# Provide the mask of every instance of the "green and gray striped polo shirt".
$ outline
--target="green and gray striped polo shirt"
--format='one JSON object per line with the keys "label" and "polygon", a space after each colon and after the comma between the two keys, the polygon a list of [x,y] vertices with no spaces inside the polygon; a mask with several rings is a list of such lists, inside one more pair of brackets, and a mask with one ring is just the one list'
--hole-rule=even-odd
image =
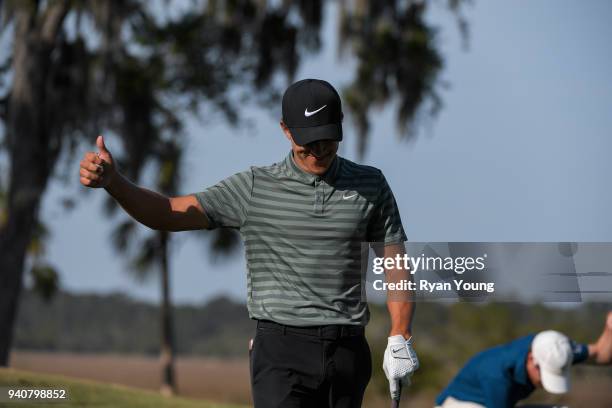
{"label": "green and gray striped polo shirt", "polygon": [[399,243],[406,240],[399,213],[394,197],[381,171],[373,167],[361,165],[337,156],[326,174],[320,177],[308,173],[299,168],[290,153],[284,161],[270,166],[258,167],[236,174],[201,192],[195,194],[210,221],[210,228],[226,227],[239,229],[245,243],[248,273],[247,282],[249,316],[255,319],[263,319],[296,326],[339,324],[366,325],[369,315],[361,273],[361,242]]}

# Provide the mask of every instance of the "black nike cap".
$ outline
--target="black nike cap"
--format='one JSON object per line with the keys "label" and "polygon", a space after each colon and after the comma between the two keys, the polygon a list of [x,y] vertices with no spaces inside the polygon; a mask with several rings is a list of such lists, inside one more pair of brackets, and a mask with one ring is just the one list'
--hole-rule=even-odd
{"label": "black nike cap", "polygon": [[321,140],[342,141],[342,120],[343,116],[340,97],[337,91],[326,81],[315,79],[305,79],[297,82],[288,87],[283,96],[282,103],[282,111],[283,121],[290,131],[296,144],[303,145]]}

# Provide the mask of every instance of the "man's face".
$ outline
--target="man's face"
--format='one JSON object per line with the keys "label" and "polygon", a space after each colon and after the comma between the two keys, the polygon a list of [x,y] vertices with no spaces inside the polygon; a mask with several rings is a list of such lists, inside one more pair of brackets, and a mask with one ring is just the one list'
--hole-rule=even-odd
{"label": "man's face", "polygon": [[289,129],[281,121],[281,127],[286,136],[291,142],[294,160],[298,166],[308,173],[316,175],[322,175],[328,170],[336,156],[339,144],[337,141],[323,140],[311,143],[303,146],[297,145],[294,141]]}

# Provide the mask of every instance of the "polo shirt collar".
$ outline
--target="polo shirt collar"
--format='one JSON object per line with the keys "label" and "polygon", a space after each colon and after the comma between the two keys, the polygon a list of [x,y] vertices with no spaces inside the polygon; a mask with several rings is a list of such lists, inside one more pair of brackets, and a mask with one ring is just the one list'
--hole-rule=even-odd
{"label": "polo shirt collar", "polygon": [[[313,184],[319,176],[314,175],[307,172],[300,168],[295,162],[293,155],[293,151],[290,151],[286,158],[284,162],[286,168],[290,174],[298,180],[304,183],[309,184]],[[319,178],[323,180],[327,183],[331,184],[335,181],[338,171],[340,158],[336,155],[330,167],[324,175]]]}

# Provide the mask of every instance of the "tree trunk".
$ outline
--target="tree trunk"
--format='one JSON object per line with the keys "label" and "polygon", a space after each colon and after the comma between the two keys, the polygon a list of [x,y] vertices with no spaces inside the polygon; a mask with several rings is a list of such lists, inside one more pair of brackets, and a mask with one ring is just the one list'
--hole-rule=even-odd
{"label": "tree trunk", "polygon": [[60,142],[52,137],[59,134],[58,129],[53,129],[52,118],[47,117],[46,105],[49,88],[47,81],[52,64],[50,57],[56,35],[60,29],[68,9],[66,2],[58,1],[48,7],[40,18],[31,7],[18,7],[15,13],[15,25],[13,63],[14,79],[8,102],[6,129],[7,147],[11,161],[10,166],[6,224],[0,226],[0,366],[8,366],[14,325],[22,286],[25,255],[36,220],[41,199],[59,152]]}
{"label": "tree trunk", "polygon": [[[20,184],[11,182],[9,189],[8,206],[8,216],[6,224],[0,230],[0,366],[8,366],[10,349],[12,342],[12,334],[22,286],[25,253],[30,239],[39,202],[41,193],[32,194],[25,202],[19,203],[18,197],[33,185]],[[12,170],[19,166],[11,165]]]}
{"label": "tree trunk", "polygon": [[161,258],[161,286],[162,290],[161,309],[161,339],[160,360],[162,372],[162,382],[160,391],[164,395],[168,396],[175,395],[177,391],[175,379],[174,361],[175,357],[174,352],[173,324],[172,311],[172,303],[170,297],[170,290],[168,253],[169,233],[166,231],[159,231]]}

